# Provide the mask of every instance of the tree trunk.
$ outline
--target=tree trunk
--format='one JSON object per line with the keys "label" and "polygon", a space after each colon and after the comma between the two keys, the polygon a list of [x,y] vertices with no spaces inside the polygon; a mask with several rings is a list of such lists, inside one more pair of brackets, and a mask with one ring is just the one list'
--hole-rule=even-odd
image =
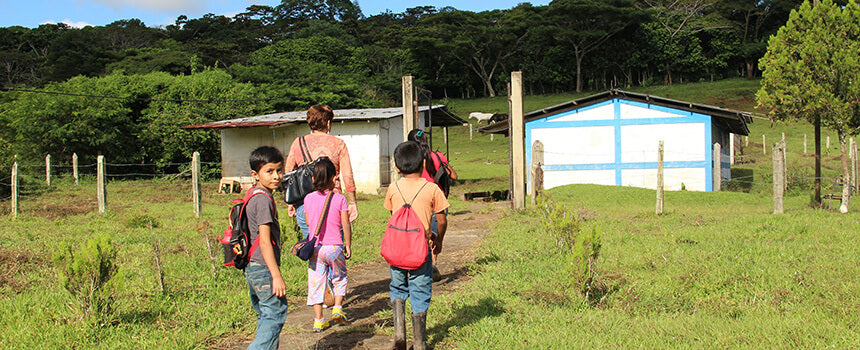
{"label": "tree trunk", "polygon": [[840,212],[844,214],[848,212],[851,191],[851,175],[849,167],[848,155],[845,134],[841,131],[838,132],[838,137],[841,147],[841,158],[843,179],[842,194],[842,198],[840,208]]}
{"label": "tree trunk", "polygon": [[745,63],[746,63],[746,77],[751,79],[755,77],[754,70],[755,68],[753,60],[747,59]]}

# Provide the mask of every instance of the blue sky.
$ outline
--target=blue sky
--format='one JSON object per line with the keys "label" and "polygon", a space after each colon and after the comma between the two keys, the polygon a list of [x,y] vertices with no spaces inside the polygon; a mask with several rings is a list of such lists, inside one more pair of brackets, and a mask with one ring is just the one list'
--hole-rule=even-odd
{"label": "blue sky", "polygon": [[[276,6],[281,0],[0,0],[0,27],[21,26],[33,28],[45,23],[66,23],[75,27],[82,27],[86,25],[102,26],[121,19],[139,18],[147,25],[153,27],[172,24],[178,16],[185,15],[191,18],[198,18],[208,13],[230,16],[239,13],[252,4]],[[396,13],[402,12],[407,8],[419,6],[433,6],[437,7],[452,6],[461,10],[478,11],[493,9],[510,9],[525,0],[462,0],[458,1],[432,0],[415,1],[411,0],[358,0],[359,5],[366,16],[378,14],[388,9]],[[526,1],[536,6],[549,4],[549,0]]]}

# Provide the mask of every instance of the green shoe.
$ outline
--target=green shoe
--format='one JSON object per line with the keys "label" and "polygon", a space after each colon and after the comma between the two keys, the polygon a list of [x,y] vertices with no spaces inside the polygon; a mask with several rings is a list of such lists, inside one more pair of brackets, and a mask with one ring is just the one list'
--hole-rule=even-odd
{"label": "green shoe", "polygon": [[315,320],[314,323],[313,327],[312,332],[317,333],[321,332],[329,328],[330,326],[329,322],[327,321],[320,322]]}

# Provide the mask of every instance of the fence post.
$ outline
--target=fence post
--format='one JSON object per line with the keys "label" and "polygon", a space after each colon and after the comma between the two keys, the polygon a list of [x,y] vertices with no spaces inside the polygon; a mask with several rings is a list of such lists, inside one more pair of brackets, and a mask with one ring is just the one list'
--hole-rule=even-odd
{"label": "fence post", "polygon": [[472,140],[473,138],[473,126],[470,122],[469,124],[469,139]]}
{"label": "fence post", "polygon": [[12,167],[11,182],[11,214],[13,219],[16,218],[19,211],[18,200],[18,163],[14,162]]}
{"label": "fence post", "polygon": [[402,82],[402,88],[403,122],[403,141],[407,140],[408,133],[417,126],[416,120],[417,116],[415,104],[416,102],[417,96],[413,82],[413,76],[404,76],[401,78]]}
{"label": "fence post", "polygon": [[98,207],[99,213],[104,214],[106,211],[106,183],[105,179],[106,173],[106,167],[104,157],[102,154],[97,157],[97,195]]}
{"label": "fence post", "polygon": [[780,214],[784,213],[783,201],[785,188],[785,166],[784,162],[785,158],[783,154],[785,151],[785,141],[780,141],[774,145],[772,157],[773,159],[773,196],[774,214]]}
{"label": "fence post", "polygon": [[749,145],[749,136],[745,136],[745,147],[748,147]]}
{"label": "fence post", "polygon": [[721,191],[721,179],[722,181],[721,172],[721,146],[719,143],[715,143],[713,153],[713,192]]}
{"label": "fence post", "polygon": [[826,149],[830,150],[830,136],[827,136],[826,139]]}
{"label": "fence post", "polygon": [[543,143],[539,140],[534,140],[532,147],[532,160],[530,168],[530,172],[532,184],[529,188],[529,196],[531,196],[531,205],[536,206],[536,198],[542,186],[542,171],[540,168],[543,163],[544,153]]}
{"label": "fence post", "polygon": [[73,153],[72,159],[73,163],[73,173],[74,183],[75,185],[79,185],[78,163],[78,157],[76,153]]}
{"label": "fence post", "polygon": [[511,163],[512,174],[511,178],[513,187],[511,192],[512,196],[512,204],[515,209],[525,209],[525,189],[526,185],[525,176],[525,149],[524,144],[525,140],[523,112],[523,92],[522,88],[523,76],[521,71],[511,72],[511,118],[510,140],[512,165]]}
{"label": "fence post", "polygon": [[763,155],[766,155],[766,137],[763,133],[762,138],[762,147]]}
{"label": "fence post", "polygon": [[807,134],[804,134],[803,151],[804,154],[807,154]]}
{"label": "fence post", "polygon": [[663,213],[664,193],[664,141],[660,140],[658,145],[657,170],[657,177],[656,200],[656,214],[659,215]]}
{"label": "fence post", "polygon": [[860,160],[858,160],[858,146],[852,137],[851,140],[851,150],[850,150],[852,157],[852,183],[854,187],[852,191],[856,191],[859,183],[860,185],[860,181],[858,181],[857,176],[858,170],[860,170],[857,165],[860,165]]}
{"label": "fence post", "polygon": [[51,158],[50,154],[48,154],[45,159],[45,166],[46,182],[47,186],[51,186],[51,169],[50,164]]}
{"label": "fence post", "polygon": [[200,187],[201,189],[201,183],[200,168],[201,168],[199,152],[194,151],[192,157],[192,192],[193,202],[194,208],[193,208],[195,217],[200,218],[202,211],[202,201]]}

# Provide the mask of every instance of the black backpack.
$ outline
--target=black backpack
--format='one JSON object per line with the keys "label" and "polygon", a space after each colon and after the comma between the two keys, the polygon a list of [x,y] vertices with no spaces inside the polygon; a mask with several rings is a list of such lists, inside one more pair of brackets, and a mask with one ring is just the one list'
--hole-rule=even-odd
{"label": "black backpack", "polygon": [[[242,199],[237,199],[233,200],[234,205],[231,207],[229,218],[230,226],[224,232],[224,236],[219,240],[222,244],[224,256],[224,265],[233,267],[242,270],[247,266],[250,258],[259,245],[259,236],[252,243],[250,239],[250,230],[248,224],[247,214],[245,208],[250,199],[257,194],[264,194],[274,203],[273,198],[263,190],[251,188]],[[273,215],[276,215],[275,210],[273,206]],[[272,241],[273,247],[277,243]]]}
{"label": "black backpack", "polygon": [[450,192],[451,178],[447,168],[448,164],[441,161],[441,159],[436,152],[431,152],[431,155],[436,155],[436,158],[440,163],[439,167],[435,170],[435,174],[433,176],[434,181],[440,188],[443,192],[446,198],[448,197]]}

